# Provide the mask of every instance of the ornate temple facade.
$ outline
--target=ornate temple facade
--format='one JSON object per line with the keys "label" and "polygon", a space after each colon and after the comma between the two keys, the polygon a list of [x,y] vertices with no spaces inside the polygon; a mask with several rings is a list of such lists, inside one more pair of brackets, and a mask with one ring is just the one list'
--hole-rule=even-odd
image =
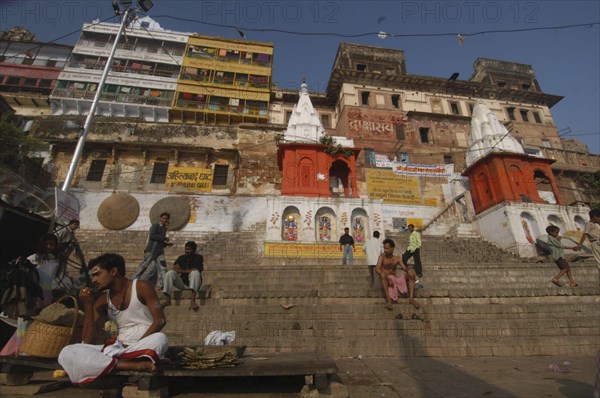
{"label": "ornate temple facade", "polygon": [[549,225],[557,225],[563,233],[581,231],[588,208],[579,206],[565,206],[561,198],[551,167],[554,160],[525,154],[521,145],[497,119],[482,100],[474,106],[472,121],[469,150],[466,155],[467,169],[462,173],[469,178],[470,192],[476,215],[473,220],[482,236],[502,248],[510,250],[524,257],[536,256],[535,244],[537,239],[545,233],[545,227]]}
{"label": "ornate temple facade", "polygon": [[374,230],[382,230],[381,202],[360,199],[357,186],[356,159],[360,152],[360,148],[354,148],[353,140],[342,137],[329,137],[325,132],[320,119],[311,102],[307,84],[303,83],[300,88],[298,103],[294,106],[287,127],[279,144],[277,157],[281,175],[281,196],[267,200],[270,218],[267,224],[266,237],[268,242],[284,241],[289,242],[322,243],[336,242],[346,226],[350,228],[352,234],[357,242],[364,242]]}

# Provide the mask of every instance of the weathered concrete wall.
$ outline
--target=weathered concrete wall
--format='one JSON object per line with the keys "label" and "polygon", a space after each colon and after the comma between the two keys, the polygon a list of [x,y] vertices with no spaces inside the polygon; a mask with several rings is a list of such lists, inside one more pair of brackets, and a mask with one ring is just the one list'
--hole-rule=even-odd
{"label": "weathered concrete wall", "polygon": [[240,161],[238,173],[238,184],[236,188],[236,193],[244,195],[279,195],[281,188],[281,173],[277,165],[277,138],[283,134],[283,128],[275,129],[274,128],[268,129],[248,125],[239,127],[239,143]]}
{"label": "weathered concrete wall", "polygon": [[[267,216],[267,205],[266,198],[262,197],[232,196],[204,195],[172,195],[185,198],[190,206],[191,213],[189,222],[179,231],[186,232],[236,232],[250,229],[253,225],[266,222]],[[97,216],[98,208],[103,201],[112,195],[113,191],[108,190],[97,192],[75,190],[71,192],[77,197],[81,206],[80,216],[82,229],[89,230],[105,230]],[[133,191],[126,192],[136,199],[141,207],[137,220],[126,230],[137,231],[147,231],[151,224],[149,217],[150,210],[154,204],[166,197],[165,193]]]}

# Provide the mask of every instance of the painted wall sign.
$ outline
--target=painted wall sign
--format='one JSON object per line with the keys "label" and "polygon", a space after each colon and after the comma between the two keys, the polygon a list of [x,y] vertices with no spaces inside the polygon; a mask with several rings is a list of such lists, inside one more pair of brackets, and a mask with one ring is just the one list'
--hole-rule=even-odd
{"label": "painted wall sign", "polygon": [[367,192],[370,199],[382,199],[384,203],[401,204],[422,205],[422,196],[420,190],[418,177],[410,176],[405,176],[395,175],[391,170],[379,169],[366,169]]}
{"label": "painted wall sign", "polygon": [[393,172],[397,175],[420,176],[447,178],[451,177],[454,172],[454,164],[424,164],[402,163],[394,162],[392,168]]}
{"label": "painted wall sign", "polygon": [[211,169],[187,167],[177,167],[169,166],[166,178],[166,187],[168,191],[178,191],[201,192],[212,192],[212,183],[213,173]]}

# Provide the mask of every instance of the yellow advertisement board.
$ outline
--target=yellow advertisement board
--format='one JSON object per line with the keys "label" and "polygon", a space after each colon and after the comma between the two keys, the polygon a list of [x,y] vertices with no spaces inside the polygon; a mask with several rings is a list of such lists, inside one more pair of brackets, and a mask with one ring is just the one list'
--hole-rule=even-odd
{"label": "yellow advertisement board", "polygon": [[[264,243],[264,257],[302,258],[313,258],[317,259],[322,258],[342,258],[342,253],[339,248],[339,244],[313,244],[291,243],[285,243]],[[354,258],[365,258],[365,255],[362,250],[362,246],[357,245],[353,255]]]}
{"label": "yellow advertisement board", "polygon": [[204,192],[212,192],[212,181],[213,173],[211,169],[188,167],[179,167],[169,166],[169,167],[166,177],[166,189],[169,191]]}
{"label": "yellow advertisement board", "polygon": [[424,224],[423,223],[423,219],[421,218],[408,218],[407,221],[407,225],[413,224],[416,229],[422,229]]}
{"label": "yellow advertisement board", "polygon": [[397,204],[422,205],[422,197],[419,185],[419,178],[415,176],[395,175],[392,170],[386,169],[378,169],[368,168],[366,171],[367,188],[369,199],[381,199],[386,203]]}

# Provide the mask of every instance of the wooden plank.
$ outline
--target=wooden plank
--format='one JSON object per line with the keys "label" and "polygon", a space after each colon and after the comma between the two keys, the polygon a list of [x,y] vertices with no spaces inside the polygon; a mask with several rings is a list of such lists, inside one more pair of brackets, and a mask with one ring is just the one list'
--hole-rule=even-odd
{"label": "wooden plank", "polygon": [[47,369],[51,370],[62,369],[56,360],[57,359],[47,359],[38,357],[22,356],[15,357],[13,356],[0,356],[0,364],[6,365],[10,367],[11,371],[13,371],[14,367],[34,369]]}
{"label": "wooden plank", "polygon": [[30,371],[26,372],[18,372],[0,373],[0,385],[10,385],[14,386],[23,385],[27,384],[31,379],[34,374]]}
{"label": "wooden plank", "polygon": [[[185,369],[179,368],[162,370],[160,375],[172,377],[232,377],[255,376],[284,376],[330,374],[337,373],[337,367],[334,361],[326,354],[310,352],[294,352],[290,353],[272,353],[244,355],[237,366],[232,367],[201,369]],[[0,357],[0,363],[12,365],[19,365],[35,369],[61,369],[60,365],[54,360],[47,360],[42,358],[26,357]],[[112,375],[139,376],[151,376],[148,372],[119,371],[112,371]]]}
{"label": "wooden plank", "polygon": [[[256,376],[283,376],[306,375],[333,374],[337,372],[337,367],[334,361],[328,356],[323,354],[308,352],[299,352],[297,353],[277,353],[245,355],[235,367],[214,368],[204,369],[165,369],[161,371],[161,376],[176,377],[233,377]],[[149,375],[145,372],[119,371],[112,373],[122,375]]]}
{"label": "wooden plank", "polygon": [[67,381],[33,381],[26,385],[16,386],[2,386],[2,395],[32,395],[50,392],[69,387],[71,383]]}

